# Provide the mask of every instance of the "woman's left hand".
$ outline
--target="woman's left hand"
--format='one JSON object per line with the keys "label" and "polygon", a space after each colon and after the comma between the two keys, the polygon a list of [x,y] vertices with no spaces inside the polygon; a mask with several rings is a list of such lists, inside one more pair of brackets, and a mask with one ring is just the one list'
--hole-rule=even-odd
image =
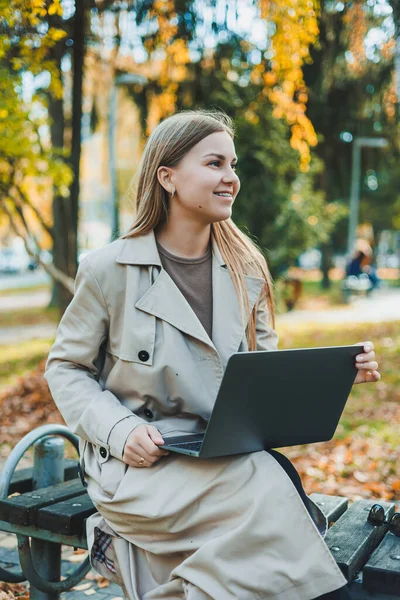
{"label": "woman's left hand", "polygon": [[360,342],[354,345],[363,345],[364,353],[361,353],[356,356],[356,365],[358,372],[354,384],[356,384],[379,381],[381,376],[378,370],[378,364],[375,359],[374,345],[370,340],[365,342]]}

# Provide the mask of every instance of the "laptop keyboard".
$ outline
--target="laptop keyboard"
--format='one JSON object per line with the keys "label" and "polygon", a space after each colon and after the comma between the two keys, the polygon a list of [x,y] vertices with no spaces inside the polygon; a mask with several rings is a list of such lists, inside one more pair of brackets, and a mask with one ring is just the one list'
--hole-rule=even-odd
{"label": "laptop keyboard", "polygon": [[169,446],[173,447],[191,450],[197,451],[201,450],[202,442],[196,441],[192,441],[194,442],[190,442],[174,443]]}

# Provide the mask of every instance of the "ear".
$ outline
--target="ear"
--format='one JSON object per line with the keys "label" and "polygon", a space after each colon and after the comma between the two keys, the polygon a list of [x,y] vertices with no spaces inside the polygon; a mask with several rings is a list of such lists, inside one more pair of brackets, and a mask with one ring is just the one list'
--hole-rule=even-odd
{"label": "ear", "polygon": [[172,181],[173,177],[173,172],[171,168],[162,166],[157,169],[157,178],[162,187],[166,190],[169,195],[173,192],[174,186]]}

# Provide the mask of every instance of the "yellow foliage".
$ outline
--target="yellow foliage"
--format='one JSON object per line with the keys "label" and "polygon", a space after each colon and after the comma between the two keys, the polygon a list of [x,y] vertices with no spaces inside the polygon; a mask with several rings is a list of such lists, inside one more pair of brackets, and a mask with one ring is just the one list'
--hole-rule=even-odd
{"label": "yellow foliage", "polygon": [[349,40],[349,50],[351,53],[353,58],[353,62],[349,63],[348,67],[355,75],[360,76],[364,73],[367,67],[364,45],[364,41],[368,28],[367,17],[364,9],[363,4],[360,0],[355,0],[348,8],[343,18],[343,23],[345,24]]}
{"label": "yellow foliage", "polygon": [[49,38],[55,41],[58,41],[62,39],[67,36],[67,32],[63,30],[51,27],[48,32],[48,34]]}
{"label": "yellow foliage", "polygon": [[[0,0],[0,12],[11,33],[0,34],[0,55],[1,59],[0,88],[1,105],[0,114],[0,183],[4,200],[19,227],[23,223],[17,213],[17,207],[21,207],[29,231],[34,233],[37,239],[51,246],[51,239],[44,229],[34,210],[23,202],[24,196],[44,218],[45,222],[49,224],[53,191],[58,194],[62,187],[70,185],[73,175],[69,166],[63,161],[54,157],[53,153],[40,138],[39,129],[44,122],[43,118],[30,112],[32,103],[27,106],[16,90],[21,87],[23,71],[30,71],[34,76],[46,70],[50,73],[51,79],[48,91],[56,97],[62,99],[63,89],[58,68],[49,51],[58,42],[66,36],[61,19],[51,19],[55,22],[60,23],[60,27],[49,27],[47,31],[36,29],[50,15],[63,15],[61,0]],[[10,35],[17,32],[14,42],[10,45]]]}
{"label": "yellow foliage", "polygon": [[284,120],[291,126],[291,146],[300,153],[300,168],[304,173],[308,170],[311,156],[309,147],[317,144],[317,137],[311,122],[306,115],[306,104],[308,97],[302,71],[303,64],[312,62],[309,51],[310,46],[316,43],[319,32],[317,19],[320,13],[319,0],[259,0],[261,17],[269,23],[274,23],[275,29],[271,41],[271,49],[274,57],[270,62],[270,71],[265,72],[262,77],[264,86],[260,97],[267,97],[273,105],[273,117]]}
{"label": "yellow foliage", "polygon": [[147,135],[149,135],[160,120],[174,112],[176,107],[178,83],[184,81],[187,77],[187,65],[191,62],[186,40],[174,37],[178,34],[178,28],[175,22],[177,15],[175,11],[175,5],[174,0],[154,0],[152,8],[149,12],[151,18],[157,21],[157,32],[154,38],[148,40],[145,46],[151,57],[151,53],[156,50],[164,50],[164,58],[160,63],[159,72],[156,79],[158,84],[162,89],[161,93],[154,94],[151,100],[147,122]]}
{"label": "yellow foliage", "polygon": [[397,97],[396,89],[395,72],[392,72],[392,79],[389,86],[385,91],[383,95],[383,102],[382,100],[383,109],[387,116],[389,121],[394,124],[396,120],[396,105],[399,100]]}

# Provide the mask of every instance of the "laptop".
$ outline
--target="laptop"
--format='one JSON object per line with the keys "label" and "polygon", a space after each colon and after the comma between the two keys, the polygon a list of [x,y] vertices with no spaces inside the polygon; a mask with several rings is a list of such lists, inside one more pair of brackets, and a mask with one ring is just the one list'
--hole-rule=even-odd
{"label": "laptop", "polygon": [[228,361],[213,410],[204,433],[164,437],[164,449],[200,458],[208,458],[252,452],[268,449],[326,441],[333,437],[356,376],[355,356],[364,351],[362,345],[355,345],[269,351],[239,352],[231,355]]}

